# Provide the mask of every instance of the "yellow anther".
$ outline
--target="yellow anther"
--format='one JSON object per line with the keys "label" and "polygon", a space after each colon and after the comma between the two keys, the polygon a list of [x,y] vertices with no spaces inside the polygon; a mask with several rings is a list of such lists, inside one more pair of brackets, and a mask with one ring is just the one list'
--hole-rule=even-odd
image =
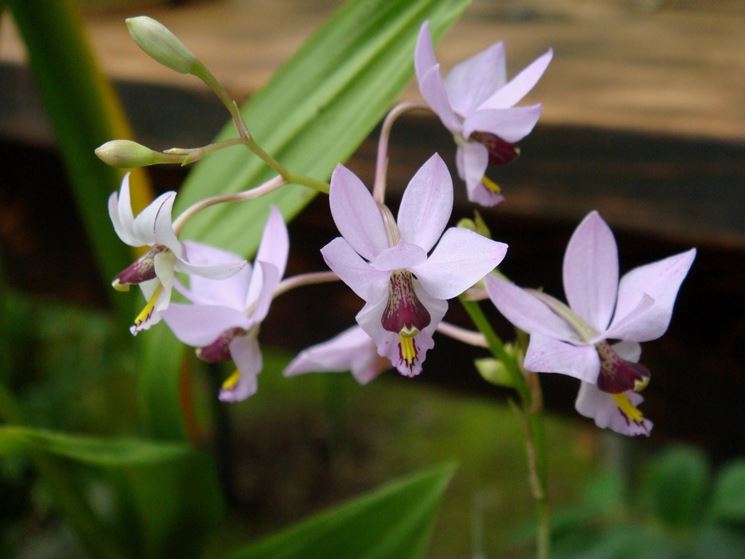
{"label": "yellow anther", "polygon": [[637,392],[641,392],[648,386],[650,379],[649,375],[644,377],[636,380],[635,379],[634,386],[634,391]]}
{"label": "yellow anther", "polygon": [[490,191],[498,194],[501,193],[501,187],[493,181],[488,177],[484,176],[481,181],[484,186]]}
{"label": "yellow anther", "polygon": [[636,423],[641,423],[643,419],[643,415],[630,401],[624,393],[620,393],[616,394],[611,394],[612,397],[620,411],[624,414],[629,421]]}
{"label": "yellow anther", "polygon": [[223,382],[222,387],[225,390],[231,390],[235,388],[239,381],[240,377],[240,370],[236,370]]}
{"label": "yellow anther", "polygon": [[414,345],[414,338],[410,336],[403,334],[399,334],[399,343],[401,352],[401,356],[408,366],[412,366],[414,362],[416,355],[416,351]]}
{"label": "yellow anther", "polygon": [[144,322],[151,316],[155,306],[156,302],[162,291],[162,284],[159,283],[153,292],[150,298],[144,307],[134,320],[135,326],[139,326]]}

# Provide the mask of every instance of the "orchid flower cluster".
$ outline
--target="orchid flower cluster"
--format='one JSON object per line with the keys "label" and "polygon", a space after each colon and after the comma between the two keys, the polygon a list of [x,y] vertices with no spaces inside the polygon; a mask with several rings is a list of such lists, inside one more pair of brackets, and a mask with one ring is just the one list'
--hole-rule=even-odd
{"label": "orchid flower cluster", "polygon": [[[429,108],[454,136],[458,177],[464,181],[469,201],[491,207],[505,200],[500,187],[486,173],[517,158],[517,143],[532,131],[540,116],[542,105],[515,106],[538,82],[553,57],[550,49],[508,82],[503,43],[497,43],[454,67],[443,79],[426,22],[422,25],[412,58],[423,103],[404,103],[392,109],[383,125],[374,187],[371,191],[350,169],[338,164],[328,184],[288,171],[257,144],[225,90],[196,57],[170,31],[152,19],[141,17],[127,20],[134,40],[152,57],[176,71],[196,75],[218,94],[236,123],[238,138],[204,147],[157,152],[134,142],[116,140],[99,147],[97,155],[111,165],[127,168],[164,163],[190,163],[226,146],[244,144],[278,173],[272,180],[241,193],[202,200],[173,220],[174,191],[160,196],[135,217],[131,207],[128,175],[110,199],[109,212],[116,233],[124,243],[147,251],[113,279],[114,289],[125,290],[138,284],[147,302],[130,329],[134,335],[163,320],[180,341],[195,348],[198,358],[208,362],[234,361],[237,370],[224,381],[219,399],[232,402],[244,400],[256,392],[263,361],[257,336],[274,298],[292,288],[341,279],[364,303],[353,326],[332,339],[304,350],[286,367],[285,376],[324,371],[350,371],[362,385],[390,368],[409,378],[420,374],[437,332],[469,344],[494,348],[495,335],[467,330],[443,321],[451,298],[473,301],[487,297],[518,330],[529,333],[529,344],[513,354],[513,364],[524,378],[534,373],[563,373],[581,381],[575,408],[600,426],[628,435],[649,434],[653,424],[638,410],[642,391],[650,381],[650,370],[640,363],[640,343],[656,339],[667,330],[677,292],[695,257],[695,249],[634,269],[619,279],[617,247],[611,230],[596,211],[588,214],[572,235],[564,257],[563,278],[568,305],[542,291],[520,288],[495,270],[506,256],[508,246],[468,227],[448,227],[453,209],[454,188],[451,174],[439,154],[432,155],[414,174],[403,194],[396,217],[384,201],[388,135],[393,121],[406,110]],[[218,203],[250,200],[283,187],[290,182],[328,193],[330,213],[340,235],[319,250],[330,270],[283,279],[290,248],[287,228],[279,209],[271,208],[253,266],[239,255],[178,236],[186,222],[203,209]],[[175,290],[184,302],[170,301]]]}

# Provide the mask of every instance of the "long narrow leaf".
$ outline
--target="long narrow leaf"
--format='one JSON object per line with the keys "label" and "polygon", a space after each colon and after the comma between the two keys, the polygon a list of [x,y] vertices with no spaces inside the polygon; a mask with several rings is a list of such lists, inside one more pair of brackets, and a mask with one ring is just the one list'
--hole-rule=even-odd
{"label": "long narrow leaf", "polygon": [[120,439],[102,438],[62,433],[19,426],[0,426],[0,455],[23,454],[37,452],[69,458],[86,464],[111,467],[132,466],[139,466],[158,463],[183,457],[192,451],[186,444],[156,442],[130,438]]}
{"label": "long narrow leaf", "polygon": [[[413,75],[413,49],[421,23],[428,18],[434,36],[439,37],[453,24],[467,5],[468,0],[356,0],[348,3],[308,40],[300,50],[241,111],[251,132],[260,144],[293,171],[321,179],[328,178],[335,165],[347,159],[383,117],[385,112],[401,93]],[[292,185],[268,196],[247,203],[218,206],[205,211],[187,226],[185,236],[248,255],[256,249],[270,203],[277,205],[287,219],[297,214],[314,196],[315,191]],[[142,395],[149,433],[155,436],[182,437],[185,430],[172,412],[178,405],[178,382],[174,356],[180,353],[179,345],[169,333],[162,329],[146,334],[151,337],[143,345],[143,358],[140,364]],[[199,199],[220,193],[240,191],[267,179],[271,174],[261,162],[245,150],[233,148],[215,154],[198,164],[190,175],[179,196],[177,209],[183,209]],[[228,124],[218,138],[224,138],[235,134],[232,124]]]}
{"label": "long narrow leaf", "polygon": [[[108,286],[112,277],[130,261],[129,250],[115,236],[106,211],[108,194],[119,185],[119,173],[96,159],[93,149],[111,139],[130,135],[122,112],[110,85],[101,74],[89,47],[75,3],[71,0],[46,0],[42,3],[23,0],[7,0],[7,4],[25,44],[29,57],[30,65],[55,132],[80,215],[99,264],[100,279]],[[122,319],[130,320],[133,305],[132,298],[112,293],[112,300]],[[137,205],[141,205],[147,195],[141,179],[134,193]],[[50,184],[51,189],[60,185]]]}
{"label": "long narrow leaf", "polygon": [[415,559],[422,556],[426,550],[438,504],[454,470],[453,465],[434,469],[394,483],[382,489],[312,518],[229,555],[229,559],[257,559],[261,558],[286,559],[331,558],[338,559]]}

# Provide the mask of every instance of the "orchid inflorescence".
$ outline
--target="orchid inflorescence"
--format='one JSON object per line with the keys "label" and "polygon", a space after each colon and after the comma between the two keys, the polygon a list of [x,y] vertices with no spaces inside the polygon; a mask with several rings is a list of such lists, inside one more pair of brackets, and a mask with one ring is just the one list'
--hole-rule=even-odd
{"label": "orchid inflorescence", "polygon": [[[175,191],[160,196],[135,217],[131,209],[128,174],[110,199],[109,212],[115,231],[124,243],[148,250],[114,279],[113,286],[120,291],[139,284],[147,302],[131,329],[134,335],[163,320],[180,341],[195,348],[199,358],[208,362],[233,361],[238,369],[224,382],[219,397],[222,401],[241,401],[255,393],[262,360],[257,336],[274,298],[290,289],[340,279],[365,303],[356,317],[357,324],[330,340],[302,351],[285,369],[286,376],[319,371],[350,371],[362,385],[391,368],[408,377],[419,375],[436,331],[471,345],[490,347],[522,384],[533,373],[558,372],[581,380],[576,409],[600,426],[628,435],[649,434],[653,424],[639,412],[640,393],[650,381],[650,371],[639,363],[640,343],[660,337],[668,327],[677,292],[695,257],[694,249],[630,271],[619,280],[617,247],[612,232],[596,211],[588,214],[571,237],[564,257],[564,284],[568,305],[542,291],[519,288],[495,270],[505,256],[508,246],[468,227],[447,227],[453,208],[453,183],[448,167],[436,153],[416,171],[405,190],[396,217],[384,201],[388,138],[393,121],[409,109],[432,110],[454,137],[458,176],[464,181],[469,201],[492,207],[505,199],[500,187],[487,175],[488,167],[507,164],[520,154],[516,144],[534,129],[543,105],[515,106],[537,83],[553,57],[550,49],[508,82],[503,44],[499,42],[454,67],[443,80],[427,22],[422,23],[413,58],[417,82],[424,102],[399,104],[390,111],[382,131],[373,191],[341,163],[331,174],[330,184],[289,171],[256,143],[224,88],[177,37],[150,17],[128,19],[131,36],[146,53],[171,69],[201,78],[218,96],[232,116],[239,137],[202,147],[158,152],[131,141],[113,140],[96,151],[110,165],[126,168],[168,163],[188,164],[225,147],[244,144],[278,174],[272,180],[243,192],[212,197],[197,203],[172,220]],[[329,194],[330,212],[340,234],[320,250],[330,270],[282,279],[289,253],[288,231],[279,209],[271,208],[253,266],[238,255],[194,241],[179,240],[181,229],[197,213],[214,204],[254,199],[289,184],[299,184]],[[449,300],[461,296],[465,306],[487,296],[497,308],[519,330],[529,335],[529,342],[511,353],[488,327],[473,332],[444,322]],[[174,289],[185,302],[170,302]]]}

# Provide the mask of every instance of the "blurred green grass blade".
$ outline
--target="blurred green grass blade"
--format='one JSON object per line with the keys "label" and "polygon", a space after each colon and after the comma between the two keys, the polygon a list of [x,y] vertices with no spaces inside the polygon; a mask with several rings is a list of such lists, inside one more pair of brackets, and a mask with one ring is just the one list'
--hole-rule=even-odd
{"label": "blurred green grass blade", "polygon": [[329,510],[229,555],[229,559],[256,559],[270,557],[274,559],[303,559],[319,557],[339,559],[414,559],[424,556],[430,536],[438,504],[455,469],[452,465],[432,469],[393,483],[381,489],[336,508]]}
{"label": "blurred green grass blade", "polygon": [[[320,179],[327,179],[336,164],[347,159],[373,129],[413,77],[413,50],[421,23],[428,18],[434,38],[439,38],[454,23],[468,4],[468,0],[356,0],[348,3],[332,16],[249,102],[241,111],[251,132],[260,144],[293,171]],[[287,220],[297,214],[315,195],[315,191],[294,185],[251,202],[216,206],[197,216],[185,229],[185,236],[248,255],[256,250],[270,204],[277,205]],[[182,348],[172,336],[162,330],[145,334],[152,338],[143,343],[140,364],[143,412],[148,433],[153,436],[180,438],[184,436],[184,427],[173,412],[178,406],[178,372],[176,355],[182,355]],[[182,188],[176,203],[178,211],[207,196],[243,190],[269,178],[272,174],[256,157],[242,149],[232,148],[214,154],[197,164]],[[236,134],[230,122],[219,135],[219,140]]]}
{"label": "blurred green grass blade", "polygon": [[75,435],[14,425],[0,426],[0,455],[23,454],[31,452],[37,452],[69,458],[75,461],[91,465],[107,467],[138,466],[163,462],[181,458],[192,451],[186,444],[157,442],[131,438],[103,438],[80,435]]}
{"label": "blurred green grass blade", "polygon": [[[120,185],[118,172],[99,161],[92,151],[99,145],[115,137],[127,137],[127,131],[122,114],[112,89],[98,69],[83,31],[82,21],[72,0],[46,0],[42,3],[25,0],[5,0],[27,49],[31,68],[55,132],[79,212],[99,265],[99,270],[94,272],[107,287],[112,277],[128,264],[130,257],[127,247],[118,240],[109,221],[106,208],[108,195]],[[131,320],[132,298],[116,294],[110,288],[111,299],[121,316]],[[58,184],[50,184],[48,188],[59,188]]]}
{"label": "blurred green grass blade", "polygon": [[[331,17],[250,101],[241,111],[249,129],[260,145],[293,171],[326,180],[337,163],[345,161],[358,147],[413,77],[413,50],[421,23],[428,18],[434,37],[440,37],[456,20],[467,5],[467,0],[359,0],[347,4]],[[249,203],[221,205],[205,212],[193,220],[185,230],[186,236],[249,255],[255,250],[269,205],[276,204],[287,218],[292,217],[314,197],[315,191],[297,186],[291,186]],[[177,205],[179,210],[202,198],[219,193],[241,191],[272,176],[256,157],[244,150],[233,148],[213,155],[197,165],[182,189]],[[220,133],[220,138],[235,136],[235,128],[230,124]]]}

